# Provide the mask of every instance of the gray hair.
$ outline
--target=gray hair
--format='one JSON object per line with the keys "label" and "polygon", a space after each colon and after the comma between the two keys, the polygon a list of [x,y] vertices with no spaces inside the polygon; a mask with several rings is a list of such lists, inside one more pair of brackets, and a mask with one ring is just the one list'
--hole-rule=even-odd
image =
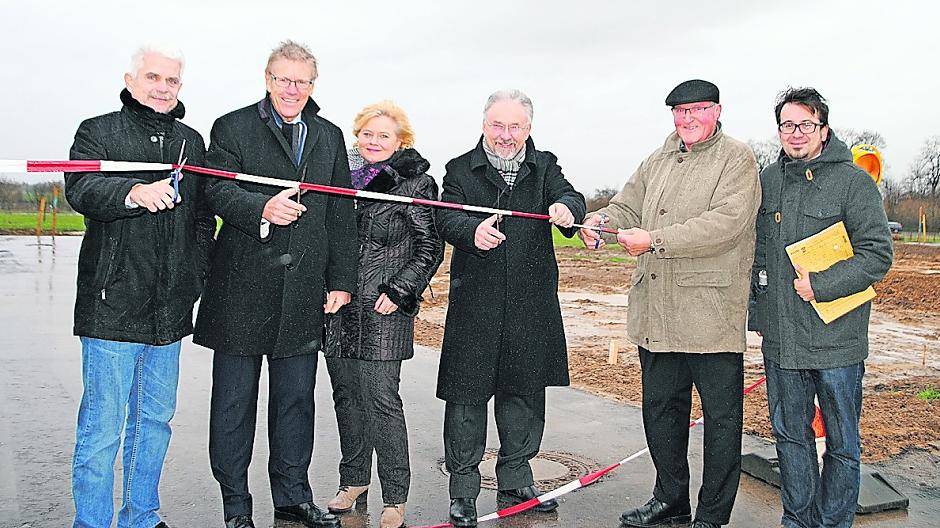
{"label": "gray hair", "polygon": [[533,104],[530,98],[520,90],[516,89],[503,89],[495,92],[489,96],[485,105],[483,112],[485,116],[489,109],[498,102],[503,101],[513,101],[522,105],[531,124],[533,117]]}
{"label": "gray hair", "polygon": [[288,39],[281,42],[278,46],[274,48],[269,56],[267,63],[266,68],[270,68],[271,64],[278,59],[284,59],[294,61],[300,61],[308,63],[312,68],[313,74],[311,80],[316,80],[318,75],[317,60],[307,46]]}
{"label": "gray hair", "polygon": [[182,78],[182,73],[185,66],[185,59],[182,51],[177,48],[170,46],[158,44],[144,44],[137,49],[131,57],[130,68],[129,74],[136,77],[140,69],[143,67],[144,57],[149,54],[161,55],[180,64],[180,75]]}

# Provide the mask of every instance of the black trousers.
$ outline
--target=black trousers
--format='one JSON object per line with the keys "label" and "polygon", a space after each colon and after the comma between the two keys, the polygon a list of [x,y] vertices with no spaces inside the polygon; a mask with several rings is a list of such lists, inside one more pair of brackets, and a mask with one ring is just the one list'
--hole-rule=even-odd
{"label": "black trousers", "polygon": [[[229,355],[216,352],[213,359],[212,386],[210,413],[209,455],[213,475],[220,485],[225,519],[252,513],[252,498],[248,488],[248,468],[252,457],[257,411],[257,400],[262,357]],[[269,387],[268,432],[270,450],[268,468],[274,507],[289,506],[311,501],[312,493],[307,474],[313,450],[314,400],[314,387],[317,363],[317,355],[309,354],[268,360]]]}
{"label": "black trousers", "polygon": [[376,452],[379,479],[381,483],[383,502],[387,504],[399,504],[407,502],[411,478],[409,456],[408,437],[402,402],[399,393],[401,361],[372,361],[343,358],[327,358],[326,362],[330,376],[337,419],[342,457],[339,466],[340,486],[364,486],[370,484],[372,467],[372,452]]}
{"label": "black trousers", "polygon": [[[495,396],[495,417],[500,444],[496,467],[498,486],[501,490],[522,488],[533,484],[533,475],[529,462],[539,451],[545,424],[545,389],[533,394],[525,395],[497,392]],[[485,450],[487,431],[487,404],[466,405],[447,402],[445,407],[444,432],[445,464],[450,475],[449,492],[451,498],[475,498],[479,495],[481,479],[479,469]]]}
{"label": "black trousers", "polygon": [[689,504],[688,443],[692,384],[696,386],[701,398],[704,416],[704,444],[702,486],[699,491],[695,519],[724,525],[729,522],[740,479],[743,408],[743,355],[738,353],[652,353],[640,346],[639,353],[642,371],[642,411],[646,438],[657,474],[653,494],[656,499],[671,504]]}

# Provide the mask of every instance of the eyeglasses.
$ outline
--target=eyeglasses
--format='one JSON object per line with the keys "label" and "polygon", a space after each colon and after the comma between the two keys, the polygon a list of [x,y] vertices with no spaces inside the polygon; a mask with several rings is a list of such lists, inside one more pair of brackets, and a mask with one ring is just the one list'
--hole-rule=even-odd
{"label": "eyeglasses", "polygon": [[685,108],[677,107],[673,107],[671,110],[675,117],[683,117],[688,114],[695,118],[701,118],[705,113],[705,111],[716,106],[716,104],[712,104],[707,106],[701,107]]}
{"label": "eyeglasses", "polygon": [[786,121],[778,125],[778,130],[782,133],[787,134],[791,134],[795,132],[797,128],[804,134],[810,134],[816,131],[816,129],[825,126],[825,124],[808,121],[804,121],[799,123],[795,123],[791,121]]}
{"label": "eyeglasses", "polygon": [[529,125],[528,124],[524,125],[515,124],[507,125],[500,123],[496,123],[484,122],[491,130],[494,134],[501,134],[508,130],[509,134],[513,136],[518,136],[524,131],[528,129]]}
{"label": "eyeglasses", "polygon": [[285,88],[289,87],[293,83],[297,89],[302,91],[311,89],[315,81],[311,80],[294,80],[284,77],[279,77],[269,73],[269,77],[278,87]]}

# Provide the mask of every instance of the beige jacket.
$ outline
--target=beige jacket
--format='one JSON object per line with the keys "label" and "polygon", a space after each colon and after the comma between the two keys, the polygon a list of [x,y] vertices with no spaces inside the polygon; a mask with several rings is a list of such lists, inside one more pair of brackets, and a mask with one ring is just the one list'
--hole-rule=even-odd
{"label": "beige jacket", "polygon": [[644,161],[608,206],[598,211],[610,217],[610,227],[623,229],[639,227],[651,233],[653,252],[639,256],[629,293],[628,336],[632,342],[653,352],[745,352],[746,319],[751,269],[754,256],[756,215],[762,197],[755,158],[748,146],[724,134],[720,128],[710,139],[692,146],[689,152],[679,152],[680,139],[675,132],[669,135],[664,144]]}

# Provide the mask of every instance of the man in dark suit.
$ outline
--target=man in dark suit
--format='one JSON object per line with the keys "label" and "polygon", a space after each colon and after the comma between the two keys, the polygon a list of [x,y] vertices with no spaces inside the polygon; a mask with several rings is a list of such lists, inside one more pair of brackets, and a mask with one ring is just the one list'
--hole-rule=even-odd
{"label": "man in dark suit", "polygon": [[[275,187],[215,179],[206,188],[207,200],[223,222],[196,326],[194,342],[214,350],[209,449],[213,473],[221,488],[227,528],[252,528],[252,498],[248,490],[247,471],[251,462],[262,357],[267,355],[270,393],[268,410],[270,455],[268,466],[276,519],[299,522],[309,527],[339,527],[339,519],[315,506],[307,474],[313,450],[314,390],[318,351],[322,348],[324,312],[333,313],[349,301],[357,279],[356,221],[351,201],[313,193],[299,197],[297,188],[278,192]],[[207,163],[217,168],[284,179],[345,187],[351,186],[343,133],[333,124],[318,115],[319,107],[310,97],[317,74],[316,59],[305,46],[286,40],[271,53],[265,70],[266,96],[260,101],[219,118],[213,125]]]}
{"label": "man in dark suit", "polygon": [[[446,401],[444,424],[445,459],[450,476],[450,520],[456,526],[477,526],[476,498],[480,489],[479,467],[486,443],[487,401],[495,398],[495,417],[501,445],[496,467],[499,491],[496,499],[502,505],[519,504],[538,495],[529,461],[538,453],[545,422],[545,387],[569,384],[566,344],[557,294],[558,270],[553,248],[552,223],[512,217],[499,221],[495,215],[487,218],[465,212],[442,209],[438,213],[441,236],[456,248],[452,258],[449,302],[436,395]],[[568,238],[574,235],[573,223],[585,215],[585,199],[569,184],[551,152],[537,150],[530,136],[533,102],[519,90],[504,90],[491,94],[484,109],[483,136],[474,149],[447,163],[442,200],[547,214]],[[558,505],[553,499],[534,508],[538,511],[553,511]]]}

